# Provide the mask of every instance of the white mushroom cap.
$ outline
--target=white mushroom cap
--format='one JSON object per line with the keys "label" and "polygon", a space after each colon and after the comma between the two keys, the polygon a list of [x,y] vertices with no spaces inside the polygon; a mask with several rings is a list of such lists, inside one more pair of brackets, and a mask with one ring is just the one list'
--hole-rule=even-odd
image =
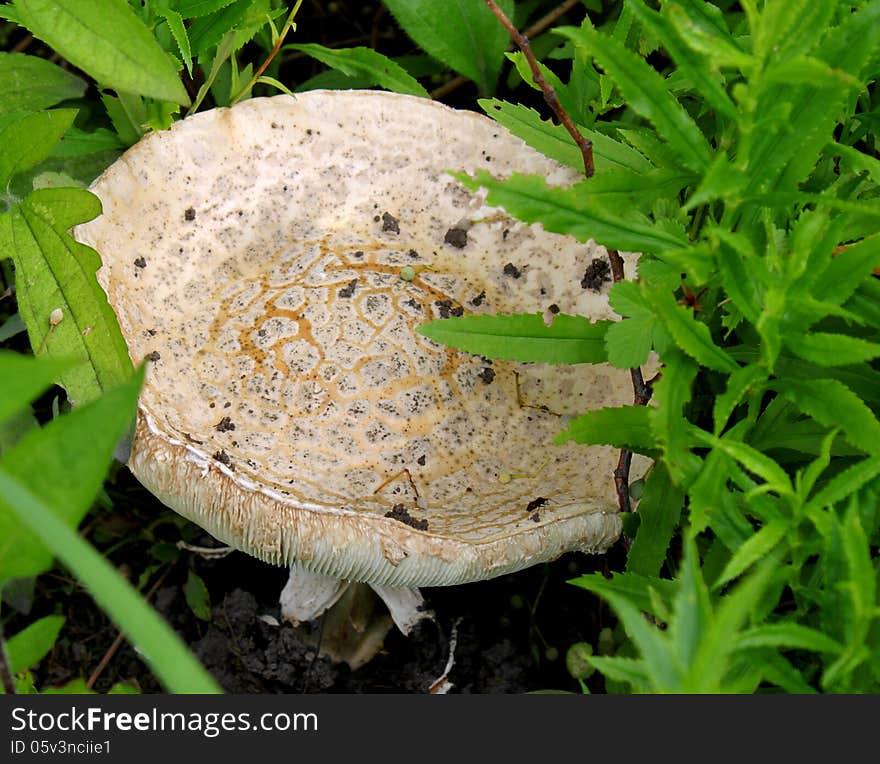
{"label": "white mushroom cap", "polygon": [[[423,99],[375,91],[314,91],[256,100],[195,115],[141,141],[103,174],[91,188],[103,200],[103,215],[73,232],[103,257],[99,276],[136,362],[151,358],[129,465],[140,481],[163,502],[229,544],[274,564],[300,564],[324,575],[390,586],[447,585],[488,578],[550,560],[569,550],[604,552],[621,529],[612,475],[618,454],[612,448],[551,444],[571,414],[632,401],[628,374],[604,365],[551,366],[487,360],[435,344],[414,331],[424,320],[458,314],[562,311],[598,319],[614,317],[605,294],[580,285],[586,267],[606,250],[518,222],[461,187],[447,170],[537,173],[556,184],[571,183],[578,175],[534,151],[490,119]],[[411,281],[400,277],[407,266],[416,274]],[[625,256],[631,277],[636,256]]]}

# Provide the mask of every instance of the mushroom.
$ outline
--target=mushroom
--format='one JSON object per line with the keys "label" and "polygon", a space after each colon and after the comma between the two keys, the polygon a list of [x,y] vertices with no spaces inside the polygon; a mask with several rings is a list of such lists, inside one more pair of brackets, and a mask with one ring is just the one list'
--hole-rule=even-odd
{"label": "mushroom", "polygon": [[[294,622],[310,621],[345,594],[345,582],[368,582],[389,604],[393,618],[404,631],[426,613],[416,588],[464,583],[510,573],[574,550],[602,553],[621,531],[612,475],[617,456],[612,448],[551,444],[569,417],[588,409],[631,403],[629,375],[606,365],[553,366],[488,360],[435,344],[414,330],[426,320],[467,314],[527,312],[583,314],[594,319],[615,318],[607,300],[608,283],[582,284],[585,269],[608,257],[605,249],[519,222],[465,189],[446,171],[488,169],[496,176],[534,172],[561,186],[579,175],[538,153],[488,118],[419,98],[377,91],[313,91],[259,99],[194,115],[161,132],[151,133],[119,159],[91,187],[103,203],[103,215],[73,231],[78,240],[97,249],[104,264],[97,275],[118,317],[133,361],[150,360],[128,466],[141,483],[162,501],[224,542],[268,562],[292,567],[282,598],[283,613]],[[629,277],[634,275],[636,255],[624,255]],[[636,458],[633,475],[643,474],[648,462]]]}

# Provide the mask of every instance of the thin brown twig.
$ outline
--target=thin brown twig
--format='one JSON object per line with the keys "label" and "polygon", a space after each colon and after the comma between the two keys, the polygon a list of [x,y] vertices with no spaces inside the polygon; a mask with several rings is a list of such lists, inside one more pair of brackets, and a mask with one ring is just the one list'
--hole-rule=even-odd
{"label": "thin brown twig", "polygon": [[[591,141],[581,135],[571,118],[562,106],[554,90],[541,74],[537,61],[530,47],[527,34],[521,34],[498,6],[494,0],[485,0],[488,6],[506,29],[514,41],[523,53],[531,69],[535,83],[540,87],[545,100],[580,148],[583,157],[585,177],[592,177],[594,169]],[[622,448],[613,475],[619,508],[623,512],[631,512],[631,503],[629,493],[629,477],[632,458],[632,452]],[[640,368],[636,367],[630,370],[635,405],[646,405],[651,397],[650,385],[646,385]],[[608,253],[613,281],[616,283],[625,279],[624,262],[617,249],[607,249]]]}
{"label": "thin brown twig", "polygon": [[540,88],[545,100],[559,120],[569,133],[579,148],[583,157],[585,177],[592,177],[594,173],[592,142],[581,134],[571,118],[562,106],[553,88],[544,78],[534,54],[531,49],[528,37],[520,33],[500,8],[494,0],[485,0],[488,6],[506,29],[513,40],[523,53],[531,69],[534,81]]}
{"label": "thin brown twig", "polygon": [[[101,660],[90,676],[86,683],[88,688],[91,690],[99,678],[122,644],[125,639],[125,636],[121,631],[105,653]],[[176,563],[176,559],[169,563],[163,573],[156,581],[147,593],[144,598],[147,602],[153,597],[164,582]]]}
{"label": "thin brown twig", "polygon": [[[531,39],[544,31],[563,15],[581,2],[583,0],[565,0],[561,4],[543,16],[523,32],[524,36]],[[471,80],[461,75],[448,81],[429,93],[433,99],[438,99],[448,95]],[[513,42],[505,49],[509,51],[514,50],[516,46]]]}
{"label": "thin brown twig", "polygon": [[10,52],[22,52],[27,49],[34,39],[32,34],[28,33],[12,47]]}

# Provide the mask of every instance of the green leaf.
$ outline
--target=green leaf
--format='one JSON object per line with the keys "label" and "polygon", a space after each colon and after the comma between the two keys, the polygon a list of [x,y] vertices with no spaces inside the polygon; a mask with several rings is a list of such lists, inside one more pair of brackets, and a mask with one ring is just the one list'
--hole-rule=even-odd
{"label": "green leaf", "polygon": [[176,11],[184,18],[190,19],[205,16],[232,4],[236,0],[182,0],[176,4]]}
{"label": "green leaf", "polygon": [[716,397],[713,407],[713,414],[714,434],[719,435],[724,428],[737,405],[741,402],[742,398],[767,379],[767,371],[757,364],[751,364],[737,369],[730,374],[725,391]]}
{"label": "green leaf", "polygon": [[239,25],[245,17],[251,5],[251,0],[236,0],[235,2],[209,15],[204,16],[196,20],[189,28],[189,39],[194,56],[198,57],[208,53],[211,49],[220,44],[224,37]]}
{"label": "green leaf", "polygon": [[591,322],[587,317],[558,314],[550,327],[546,326],[541,313],[506,315],[476,315],[434,320],[416,327],[418,333],[435,341],[474,354],[490,358],[516,361],[569,364],[580,363],[605,363],[604,335],[610,321]]}
{"label": "green leaf", "polygon": [[201,577],[197,575],[194,571],[190,570],[183,588],[184,595],[187,603],[191,610],[199,619],[210,622],[212,618],[210,596],[206,585]]}
{"label": "green leaf", "polygon": [[364,76],[370,84],[374,84],[391,91],[418,96],[429,97],[428,92],[401,66],[385,56],[369,48],[364,47],[333,49],[317,44],[294,44],[284,46],[284,50],[294,50],[303,52],[332,68],[350,76]]}
{"label": "green leaf", "polygon": [[717,437],[697,427],[691,427],[690,431],[695,438],[722,451],[742,465],[747,470],[763,479],[770,489],[784,495],[793,493],[790,479],[787,473],[776,461],[749,445],[736,439],[733,430],[726,433],[724,437]]}
{"label": "green leaf", "polygon": [[608,361],[617,368],[622,369],[635,368],[644,364],[647,360],[652,347],[654,331],[658,323],[655,317],[649,314],[642,314],[636,317],[626,318],[609,326],[605,338]]}
{"label": "green leaf", "polygon": [[701,466],[700,459],[690,452],[691,439],[686,429],[682,425],[682,411],[685,404],[691,399],[693,382],[698,370],[697,365],[682,353],[670,352],[665,355],[661,378],[654,385],[654,400],[658,405],[650,409],[651,422],[658,441],[663,445],[666,466],[674,483],[680,485],[695,477]]}
{"label": "green leaf", "polygon": [[863,339],[841,334],[818,332],[812,332],[803,334],[785,335],[785,344],[799,356],[813,363],[823,366],[842,366],[855,364],[874,359],[880,355],[880,345]]}
{"label": "green leaf", "polygon": [[720,67],[737,68],[747,71],[751,69],[753,63],[752,56],[744,50],[731,35],[726,25],[724,16],[718,7],[702,0],[679,0],[674,3],[664,3],[663,13],[672,23],[685,43],[694,50],[704,55]]}
{"label": "green leaf", "polygon": [[[475,82],[482,94],[490,94],[494,89],[503,61],[503,54],[509,42],[508,33],[482,0],[448,0],[440,4],[433,0],[387,0],[385,4],[403,29],[424,51]],[[509,18],[513,18],[514,6],[513,0],[499,0],[498,5]]]}
{"label": "green leaf", "polygon": [[0,143],[5,149],[0,155],[0,189],[6,189],[13,176],[35,166],[48,157],[54,146],[71,125],[77,112],[71,109],[59,109],[21,115],[8,115],[0,124]]}
{"label": "green leaf", "polygon": [[7,350],[0,350],[0,424],[10,417],[17,411],[24,408],[50,386],[56,379],[73,365],[72,361],[61,359],[47,359],[39,360]]}
{"label": "green leaf", "polygon": [[684,492],[673,484],[666,469],[661,463],[657,463],[651,470],[645,486],[643,495],[638,505],[639,527],[627,557],[626,571],[648,576],[655,576],[659,575],[675,530],[678,525],[684,502]]}
{"label": "green leaf", "polygon": [[504,207],[510,214],[528,223],[541,222],[545,229],[552,232],[571,235],[581,241],[593,239],[605,246],[625,251],[660,253],[668,249],[676,249],[687,245],[686,235],[655,226],[644,216],[632,210],[623,211],[590,194],[589,179],[566,189],[548,186],[543,177],[514,175],[503,181],[496,180],[487,171],[479,171],[474,178],[464,174],[453,174],[469,189],[488,188],[488,204]]}
{"label": "green leaf", "polygon": [[880,266],[880,236],[871,236],[844,249],[828,263],[817,279],[817,296],[825,301],[841,304],[851,296],[861,284],[871,277],[872,272]]}
{"label": "green leaf", "polygon": [[[103,482],[117,441],[132,426],[141,380],[139,376],[110,391],[91,403],[77,408],[71,413],[54,419],[43,428],[30,431],[12,448],[6,451],[0,464],[0,470],[8,479],[24,486],[35,499],[54,509],[54,521],[75,527],[90,507]],[[10,512],[0,512],[0,580],[36,575],[51,566],[51,555],[43,544],[47,543],[44,534],[34,534],[21,525]]]}
{"label": "green leaf", "polygon": [[827,427],[840,427],[846,440],[853,445],[869,454],[880,454],[880,424],[869,407],[854,393],[842,383],[833,379],[801,380],[790,376],[773,382],[773,387],[805,413]]}
{"label": "green leaf", "polygon": [[50,107],[62,101],[81,97],[86,89],[86,84],[83,80],[45,59],[20,53],[0,52],[0,115],[7,113],[37,111]]}
{"label": "green leaf", "polygon": [[[95,276],[101,260],[93,250],[75,241],[66,231],[73,225],[91,219],[101,212],[99,199],[87,191],[70,189],[46,189],[33,192],[15,208],[0,218],[0,257],[12,255],[17,271],[16,287],[20,313],[27,327],[32,347],[38,350],[44,348],[49,357],[71,358],[85,362],[65,373],[60,380],[74,403],[82,403],[130,377],[132,368],[125,343],[112,310]],[[50,318],[55,310],[61,310],[61,321],[52,327]],[[9,220],[9,226],[2,226],[3,217]]]}
{"label": "green leaf", "polygon": [[93,77],[102,84],[120,90],[186,105],[189,99],[176,71],[172,60],[124,0],[15,0],[14,7],[23,25],[67,60]]}
{"label": "green leaf", "polygon": [[65,621],[64,616],[54,615],[39,619],[14,635],[7,641],[6,646],[10,669],[14,674],[23,671],[38,664],[52,648]]}
{"label": "green leaf", "polygon": [[164,19],[174,39],[188,73],[192,74],[192,52],[187,30],[184,24],[182,16],[177,12],[168,8],[158,10],[160,16]]}
{"label": "green leaf", "polygon": [[597,409],[576,417],[569,422],[568,427],[557,436],[554,442],[559,445],[571,440],[580,444],[609,445],[642,453],[649,453],[657,448],[656,443],[651,427],[648,409],[643,406],[622,406]]}
{"label": "green leaf", "polygon": [[120,152],[125,146],[114,132],[103,128],[98,128],[88,133],[71,125],[59,143],[55,145],[50,156],[54,158],[67,158],[112,151]]}
{"label": "green leaf", "polygon": [[871,456],[847,468],[833,478],[818,491],[810,500],[807,510],[832,506],[848,498],[880,475],[880,456]]}
{"label": "green leaf", "polygon": [[823,653],[837,654],[844,648],[841,644],[820,631],[794,622],[775,623],[763,624],[744,631],[739,634],[737,639],[738,649],[745,649],[767,647],[806,650]]}
{"label": "green leaf", "polygon": [[680,348],[705,367],[722,372],[732,373],[739,368],[735,361],[713,342],[708,326],[695,319],[690,309],[677,304],[671,294],[658,292],[649,292],[647,297],[655,312]]}
{"label": "green leaf", "polygon": [[136,592],[113,566],[58,517],[52,508],[21,481],[0,467],[0,517],[13,516],[33,534],[39,534],[52,552],[72,571],[121,630],[129,638],[153,669],[169,693],[220,693],[216,683],[193,657],[179,637]]}
{"label": "green leaf", "polygon": [[553,31],[572,40],[587,51],[614,80],[626,99],[628,106],[651,122],[661,137],[678,156],[685,167],[698,172],[705,169],[710,163],[712,152],[705,137],[684,108],[671,94],[661,76],[647,63],[611,37],[601,35],[593,29],[585,26],[580,28],[570,27],[560,27]]}
{"label": "green leaf", "polygon": [[627,6],[647,31],[657,38],[676,63],[678,72],[687,77],[709,106],[719,114],[733,121],[739,119],[736,108],[713,69],[711,59],[688,46],[668,19],[649,9],[639,0],[628,0]]}
{"label": "green leaf", "polygon": [[770,555],[791,528],[788,520],[781,519],[772,521],[766,524],[746,541],[736,551],[718,578],[713,584],[713,588],[719,589],[727,583],[740,575],[751,566]]}

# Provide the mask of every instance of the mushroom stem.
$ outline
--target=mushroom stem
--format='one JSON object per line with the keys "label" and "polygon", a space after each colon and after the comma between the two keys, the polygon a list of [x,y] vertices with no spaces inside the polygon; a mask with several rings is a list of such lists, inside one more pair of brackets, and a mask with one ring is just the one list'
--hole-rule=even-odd
{"label": "mushroom stem", "polygon": [[297,562],[290,566],[290,574],[287,582],[280,595],[281,614],[287,620],[296,625],[316,619],[336,603],[348,587],[349,582],[310,571]]}

